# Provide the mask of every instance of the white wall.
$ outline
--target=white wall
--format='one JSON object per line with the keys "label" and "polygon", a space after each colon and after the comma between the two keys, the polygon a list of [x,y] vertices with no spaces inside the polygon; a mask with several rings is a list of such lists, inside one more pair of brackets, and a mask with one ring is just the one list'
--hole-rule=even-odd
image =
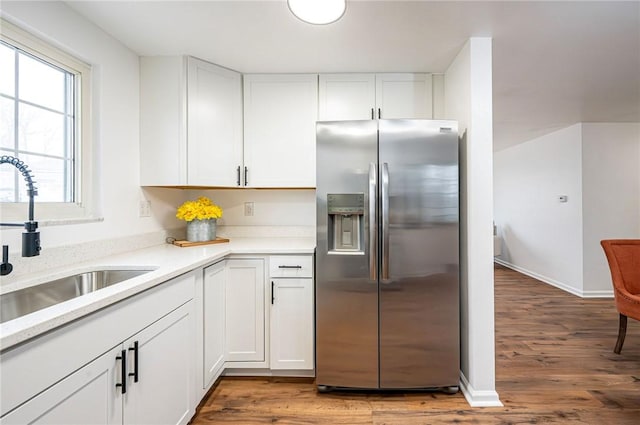
{"label": "white wall", "polygon": [[628,238],[640,238],[640,123],[584,123],[582,132],[583,154],[582,158],[583,216],[584,229],[583,234],[584,291],[587,296],[610,295],[612,290],[611,277],[605,256],[599,242],[603,239]]}
{"label": "white wall", "polygon": [[460,133],[466,135],[462,138],[460,150],[461,184],[461,349],[462,389],[471,406],[497,406],[501,405],[495,389],[495,365],[494,300],[492,223],[493,215],[492,144],[492,50],[490,38],[471,38],[462,49],[445,74],[445,118],[458,120]]}
{"label": "white wall", "polygon": [[[503,242],[502,254],[499,258],[512,267],[576,294],[582,291],[582,204],[581,155],[582,126],[578,124],[495,153],[494,158],[494,176],[495,222]],[[559,203],[558,195],[568,195],[568,203]]]}
{"label": "white wall", "polygon": [[[502,255],[496,261],[582,297],[612,297],[611,278],[606,260],[599,242],[608,238],[640,238],[640,123],[583,123],[571,126],[519,145],[495,153],[495,221],[503,241]],[[557,202],[558,195],[568,195],[568,203]]]}
{"label": "white wall", "polygon": [[[181,225],[167,213],[168,209],[180,204],[184,196],[183,191],[151,191],[147,194],[152,198],[153,217],[139,218],[139,199],[145,195],[139,186],[139,64],[137,55],[61,2],[23,2],[3,1],[0,6],[4,18],[88,63],[92,66],[92,108],[95,183],[92,191],[97,203],[94,208],[103,221],[81,224],[40,227],[43,253],[49,248],[95,240],[108,239],[152,232]],[[21,230],[2,228],[0,235],[4,244],[9,243],[12,255],[19,255],[21,242]],[[43,220],[37,215],[38,210],[36,204],[36,220]]]}

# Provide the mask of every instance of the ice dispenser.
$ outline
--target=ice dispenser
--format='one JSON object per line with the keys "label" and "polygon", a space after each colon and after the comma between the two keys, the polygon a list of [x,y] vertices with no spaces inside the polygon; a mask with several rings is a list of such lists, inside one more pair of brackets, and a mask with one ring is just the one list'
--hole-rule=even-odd
{"label": "ice dispenser", "polygon": [[327,199],[328,221],[329,228],[328,235],[328,247],[329,253],[364,253],[364,216],[365,206],[363,193],[354,193],[350,194],[328,194]]}

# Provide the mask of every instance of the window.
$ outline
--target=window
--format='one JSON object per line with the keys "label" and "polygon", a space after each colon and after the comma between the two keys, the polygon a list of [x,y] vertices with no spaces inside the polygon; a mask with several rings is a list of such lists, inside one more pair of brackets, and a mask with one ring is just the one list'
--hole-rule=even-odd
{"label": "window", "polygon": [[[88,66],[3,20],[1,24],[0,58],[0,154],[18,157],[31,169],[38,193],[36,197],[36,220],[87,217],[88,193],[82,189],[90,186],[89,159],[90,148],[88,102],[90,71]],[[0,167],[0,199],[3,221],[14,220],[22,221],[26,219],[27,188],[22,175],[11,165],[3,163]]]}

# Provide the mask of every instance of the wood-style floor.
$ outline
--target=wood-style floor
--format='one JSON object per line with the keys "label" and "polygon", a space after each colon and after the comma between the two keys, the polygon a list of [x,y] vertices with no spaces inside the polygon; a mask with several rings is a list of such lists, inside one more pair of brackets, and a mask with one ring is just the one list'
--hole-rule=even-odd
{"label": "wood-style floor", "polygon": [[523,424],[542,423],[571,424],[640,424],[640,322],[629,320],[626,340],[620,356],[613,353],[618,327],[618,316],[612,299],[582,299],[503,267],[495,266],[496,354],[496,387],[504,407],[494,408],[470,408],[461,393],[455,395],[433,394],[378,394],[340,393],[318,394],[311,379],[222,378],[192,421],[193,425],[216,424],[408,424]]}

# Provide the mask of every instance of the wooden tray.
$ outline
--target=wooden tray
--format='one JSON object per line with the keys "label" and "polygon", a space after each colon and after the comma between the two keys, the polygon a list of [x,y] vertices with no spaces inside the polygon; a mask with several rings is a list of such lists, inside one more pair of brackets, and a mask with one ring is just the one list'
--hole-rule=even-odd
{"label": "wooden tray", "polygon": [[173,244],[178,246],[181,247],[187,247],[205,245],[211,244],[228,243],[230,240],[226,238],[217,237],[215,240],[207,241],[196,242],[192,242],[184,240],[177,240],[173,241]]}

